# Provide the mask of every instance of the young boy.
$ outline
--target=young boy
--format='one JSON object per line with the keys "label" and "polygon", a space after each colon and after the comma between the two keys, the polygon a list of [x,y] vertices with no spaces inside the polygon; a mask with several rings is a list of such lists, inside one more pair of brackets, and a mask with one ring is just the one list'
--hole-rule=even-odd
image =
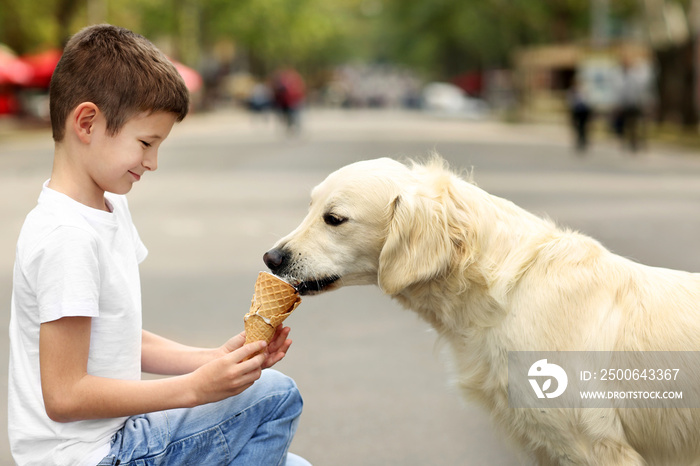
{"label": "young boy", "polygon": [[[287,453],[303,404],[293,380],[267,369],[282,359],[290,346],[289,329],[280,327],[265,352],[246,361],[247,357],[265,347],[264,341],[245,345],[243,332],[216,349],[191,348],[142,330],[138,265],[148,254],[132,222],[124,194],[145,174],[156,169],[158,148],[176,123],[188,114],[189,95],[182,79],[171,63],[147,39],[122,28],[102,24],[81,30],[68,43],[51,81],[50,108],[55,149],[53,169],[35,207],[26,219],[17,244],[10,326],[9,433],[13,457],[19,465],[229,465],[274,465],[309,464],[300,458]],[[164,379],[141,381],[141,371],[175,376]]]}

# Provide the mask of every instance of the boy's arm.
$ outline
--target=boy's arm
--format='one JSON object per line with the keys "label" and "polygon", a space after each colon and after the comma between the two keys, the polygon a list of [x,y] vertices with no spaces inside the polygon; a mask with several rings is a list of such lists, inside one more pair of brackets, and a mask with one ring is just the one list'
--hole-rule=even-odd
{"label": "boy's arm", "polygon": [[[219,348],[200,348],[184,345],[147,331],[142,330],[142,355],[141,362],[143,371],[154,374],[167,375],[180,375],[190,373],[208,362],[237,350],[245,344],[245,332],[236,335]],[[280,325],[277,329],[270,344],[263,364],[263,368],[271,367],[278,362],[283,359],[292,342],[288,337],[290,329]]]}
{"label": "boy's arm", "polygon": [[142,333],[141,366],[143,372],[164,375],[183,375],[193,371],[210,361],[226,354],[221,348],[212,349],[208,348],[197,348],[184,345],[160,336],[143,329]]}
{"label": "boy's arm", "polygon": [[40,362],[42,390],[47,413],[52,420],[62,422],[100,418],[113,418],[181,407],[188,407],[220,400],[241,393],[260,377],[261,370],[266,358],[258,355],[245,362],[246,357],[264,348],[264,342],[252,343],[213,360],[188,375],[157,380],[133,381],[113,379],[88,375],[87,370],[91,329],[91,317],[65,317],[54,321],[41,324],[40,335]]}

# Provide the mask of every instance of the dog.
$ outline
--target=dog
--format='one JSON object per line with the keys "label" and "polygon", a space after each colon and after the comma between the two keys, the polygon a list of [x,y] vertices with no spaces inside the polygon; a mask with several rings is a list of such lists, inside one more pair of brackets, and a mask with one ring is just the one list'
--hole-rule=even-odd
{"label": "dog", "polygon": [[334,171],[312,191],[309,213],[296,229],[276,243],[262,258],[271,271],[291,282],[302,294],[311,295],[350,285],[374,285],[428,322],[445,342],[456,383],[467,399],[480,403],[534,463],[545,465],[663,465],[700,464],[700,410],[644,408],[636,409],[605,408],[523,409],[508,406],[508,352],[515,351],[694,351],[700,348],[700,274],[649,267],[614,254],[592,238],[558,226],[480,188],[451,170],[438,155],[426,162],[405,164],[387,158],[358,162]]}

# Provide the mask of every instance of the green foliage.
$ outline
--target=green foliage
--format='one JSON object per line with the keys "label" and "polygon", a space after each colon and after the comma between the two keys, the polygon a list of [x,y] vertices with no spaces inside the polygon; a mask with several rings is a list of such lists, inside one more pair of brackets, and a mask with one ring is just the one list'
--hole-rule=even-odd
{"label": "green foliage", "polygon": [[303,63],[314,60],[315,55],[323,54],[343,36],[351,33],[347,19],[348,7],[347,2],[330,2],[326,0],[245,0],[234,2],[226,0],[211,0],[203,7],[203,14],[206,19],[208,43],[221,38],[231,38],[259,59],[274,66],[289,62]]}
{"label": "green foliage", "polygon": [[[436,76],[448,76],[468,69],[506,65],[515,48],[524,44],[563,42],[585,38],[589,34],[590,0],[213,0],[0,0],[0,40],[21,53],[62,44],[68,36],[93,20],[113,23],[132,29],[155,41],[168,40],[177,58],[196,67],[204,53],[220,41],[229,41],[246,52],[252,65],[263,73],[283,64],[290,64],[307,69],[318,68],[358,58],[367,61],[387,61],[403,63]],[[638,0],[610,0],[612,18],[626,18],[634,14],[642,3]]]}
{"label": "green foliage", "polygon": [[389,4],[392,26],[406,40],[395,43],[394,53],[397,58],[409,62],[415,66],[428,67],[438,74],[452,74],[461,70],[506,65],[515,47],[528,44],[574,41],[586,33],[588,26],[589,0],[436,0],[428,2],[420,0],[391,0]]}
{"label": "green foliage", "polygon": [[18,53],[25,53],[47,45],[53,45],[59,26],[57,21],[53,20],[52,15],[42,14],[40,12],[53,12],[57,8],[58,0],[35,0],[31,1],[21,0],[0,0],[0,42],[5,43]]}

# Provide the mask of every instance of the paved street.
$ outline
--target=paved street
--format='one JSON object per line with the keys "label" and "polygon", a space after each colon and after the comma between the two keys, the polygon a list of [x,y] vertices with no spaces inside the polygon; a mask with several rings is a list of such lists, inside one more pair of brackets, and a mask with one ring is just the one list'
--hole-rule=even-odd
{"label": "paved street", "polygon": [[[275,241],[295,227],[306,213],[310,190],[330,172],[350,162],[374,157],[420,158],[438,150],[456,170],[472,170],[476,183],[486,190],[592,236],[617,253],[652,265],[700,271],[700,155],[656,145],[636,157],[622,152],[610,141],[595,141],[592,152],[581,158],[569,148],[569,136],[564,128],[455,120],[414,113],[316,110],[305,115],[303,136],[288,140],[274,121],[229,111],[189,117],[175,128],[161,150],[158,172],[145,175],[129,196],[131,211],[142,238],[151,253],[141,267],[145,328],[190,344],[216,346],[242,329],[257,272],[264,269],[261,256]],[[287,359],[277,367],[297,381],[305,400],[305,411],[291,450],[320,466],[519,465],[518,457],[478,407],[464,404],[450,387],[433,334],[423,322],[372,287],[354,287],[306,299],[288,321],[294,342]],[[50,172],[53,145],[48,130],[0,140],[0,286],[0,328],[7,329],[15,242],[24,216],[35,204],[41,185]],[[7,330],[0,332],[0,399],[6,400]],[[0,403],[0,465],[11,464],[6,432],[6,408]]]}

